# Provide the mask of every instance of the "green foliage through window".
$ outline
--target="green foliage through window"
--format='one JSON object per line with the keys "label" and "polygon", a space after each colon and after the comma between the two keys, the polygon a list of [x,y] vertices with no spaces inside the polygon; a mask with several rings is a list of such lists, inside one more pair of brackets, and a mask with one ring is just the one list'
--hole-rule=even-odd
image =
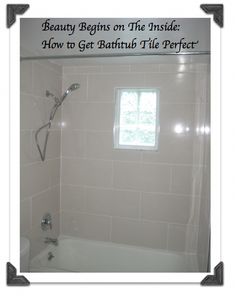
{"label": "green foliage through window", "polygon": [[116,126],[116,146],[124,146],[149,147],[156,147],[156,142],[158,119],[159,114],[158,105],[158,94],[156,89],[118,89],[118,97],[117,101],[118,105],[116,107],[118,111],[115,122]]}

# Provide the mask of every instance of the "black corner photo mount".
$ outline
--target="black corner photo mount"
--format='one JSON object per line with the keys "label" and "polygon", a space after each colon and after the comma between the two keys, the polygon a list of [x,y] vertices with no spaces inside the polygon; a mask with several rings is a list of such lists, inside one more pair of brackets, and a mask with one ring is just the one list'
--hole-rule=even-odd
{"label": "black corner photo mount", "polygon": [[222,286],[223,284],[224,266],[223,262],[220,262],[214,269],[214,275],[208,275],[201,281],[201,285],[204,286]]}
{"label": "black corner photo mount", "polygon": [[15,23],[16,19],[16,15],[19,14],[24,14],[25,11],[29,8],[29,4],[7,4],[6,8],[7,10],[7,28],[9,28]]}
{"label": "black corner photo mount", "polygon": [[213,18],[216,24],[220,26],[222,29],[223,25],[223,4],[201,4],[200,7],[205,13],[209,14],[213,14]]}
{"label": "black corner photo mount", "polygon": [[30,284],[26,277],[22,276],[17,276],[17,271],[15,267],[9,262],[7,262],[7,285],[10,286],[29,286]]}

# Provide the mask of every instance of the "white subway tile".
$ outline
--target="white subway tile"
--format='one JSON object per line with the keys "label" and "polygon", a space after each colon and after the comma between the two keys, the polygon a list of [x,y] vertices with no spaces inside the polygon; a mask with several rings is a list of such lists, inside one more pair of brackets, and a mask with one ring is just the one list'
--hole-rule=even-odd
{"label": "white subway tile", "polygon": [[150,164],[127,163],[121,162],[114,162],[114,187],[119,188],[125,189],[129,189],[153,192],[169,192],[170,178],[170,168],[171,167],[157,164],[156,165]]}
{"label": "white subway tile", "polygon": [[62,126],[63,130],[68,129],[76,129],[83,130],[85,129],[86,109],[86,104],[75,100],[71,101],[68,100],[68,101],[63,104],[62,109]]}
{"label": "white subway tile", "polygon": [[142,217],[143,219],[160,221],[164,221],[170,223],[179,223],[186,224],[190,222],[191,213],[193,205],[193,201],[190,196],[184,197],[173,196],[157,194],[147,193],[143,193],[142,200]]}
{"label": "white subway tile", "polygon": [[85,115],[86,113],[85,120],[85,126],[87,130],[93,130],[108,131],[112,131],[113,127],[114,117],[114,104],[112,103],[96,103],[92,102],[94,103],[87,103],[85,108]]}
{"label": "white subway tile", "polygon": [[85,208],[86,198],[85,191],[84,187],[68,185],[62,185],[61,188],[61,211],[65,210],[70,211],[83,211]]}
{"label": "white subway tile", "polygon": [[[47,213],[54,214],[60,211],[60,190],[59,186],[55,186],[57,187],[53,187],[46,191],[33,197],[32,200],[32,226],[33,228],[40,227],[40,224],[44,214]],[[54,228],[54,221],[52,221],[52,225]]]}
{"label": "white subway tile", "polygon": [[23,200],[20,203],[20,236],[24,236],[28,237],[30,234],[31,229],[32,225],[31,226],[32,210],[32,202],[30,198]]}
{"label": "white subway tile", "polygon": [[64,211],[61,213],[62,217],[61,233],[66,235],[70,235],[78,237],[103,241],[108,241],[109,239],[110,228],[111,222],[110,217],[105,216],[101,216],[83,213],[75,212]]}
{"label": "white subway tile", "polygon": [[165,223],[142,221],[127,219],[123,218],[113,217],[112,220],[112,229],[111,240],[117,243],[141,246],[153,248],[164,249],[166,248],[167,232],[167,224]]}
{"label": "white subway tile", "polygon": [[66,157],[79,157],[81,158],[85,156],[87,152],[86,149],[86,136],[85,132],[81,131],[70,130],[68,129],[64,129],[62,132],[62,155]]}
{"label": "white subway tile", "polygon": [[46,97],[46,90],[48,90],[58,97],[62,96],[61,95],[61,94],[62,72],[61,74],[38,62],[33,62],[33,93],[38,96],[42,97]]}
{"label": "white subway tile", "polygon": [[168,236],[168,250],[172,251],[183,252],[194,253],[196,252],[197,238],[197,234],[198,230],[197,227],[195,227],[191,225],[177,225],[171,224],[169,225]]}
{"label": "white subway tile", "polygon": [[191,194],[195,194],[195,192],[193,192],[193,182],[192,167],[190,166],[176,166],[172,167],[172,186],[171,190],[173,193],[186,194],[190,195]]}
{"label": "white subway tile", "polygon": [[88,100],[95,101],[114,101],[115,97],[115,88],[120,87],[143,87],[144,85],[144,74],[128,73],[111,73],[109,74],[107,73],[103,74],[89,75],[88,80]]}
{"label": "white subway tile", "polygon": [[195,73],[174,73],[176,74],[168,73],[159,73],[155,74],[153,73],[146,73],[146,87],[154,87],[159,88],[160,94],[160,102],[170,102],[179,103],[185,102],[183,103],[195,102]]}
{"label": "white subway tile", "polygon": [[193,164],[193,152],[194,154],[193,144],[194,138],[190,135],[162,134],[160,133],[158,140],[158,151],[143,151],[143,161],[153,163],[165,163],[172,164],[170,163],[183,164]]}
{"label": "white subway tile", "polygon": [[22,61],[20,64],[20,91],[23,92],[31,94],[32,93],[33,83],[32,76],[33,78],[32,71],[32,62],[30,61]]}
{"label": "white subway tile", "polygon": [[112,164],[110,161],[83,159],[62,159],[62,183],[65,184],[82,185],[102,187],[110,187],[112,184]]}
{"label": "white subway tile", "polygon": [[86,208],[87,212],[104,215],[117,216],[127,217],[134,218],[138,218],[139,210],[139,206],[140,194],[139,192],[125,191],[106,189],[92,188],[86,188]]}

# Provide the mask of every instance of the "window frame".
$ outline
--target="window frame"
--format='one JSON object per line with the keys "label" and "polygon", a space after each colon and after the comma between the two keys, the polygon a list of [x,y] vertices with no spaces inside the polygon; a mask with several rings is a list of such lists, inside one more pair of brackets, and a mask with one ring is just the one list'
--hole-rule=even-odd
{"label": "window frame", "polygon": [[[115,112],[114,116],[113,135],[113,145],[114,149],[120,149],[141,150],[145,150],[158,151],[159,138],[160,128],[160,108],[159,110],[160,105],[159,100],[160,102],[160,92],[158,88],[154,87],[116,87],[115,90]],[[120,111],[121,101],[121,95],[122,91],[139,91],[137,92],[144,91],[155,92],[156,94],[156,111],[155,132],[155,144],[154,146],[134,145],[123,145],[119,143],[120,129],[120,115],[121,109]]]}

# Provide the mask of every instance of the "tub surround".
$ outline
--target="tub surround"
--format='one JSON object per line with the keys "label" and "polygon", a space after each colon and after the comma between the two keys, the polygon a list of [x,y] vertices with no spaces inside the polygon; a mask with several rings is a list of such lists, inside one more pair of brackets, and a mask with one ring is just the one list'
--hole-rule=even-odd
{"label": "tub surround", "polygon": [[[173,57],[169,58],[172,62],[153,63],[142,57],[122,63],[115,63],[113,59],[104,63],[99,60],[93,60],[93,64],[63,66],[45,61],[21,61],[21,235],[29,238],[31,243],[31,259],[46,253],[48,248],[44,243],[44,237],[68,236],[87,241],[90,245],[102,244],[116,248],[121,244],[133,249],[144,248],[168,254],[178,254],[188,259],[191,255],[199,261],[199,271],[205,271],[205,264],[208,251],[208,239],[209,228],[205,229],[204,224],[208,224],[209,210],[209,133],[205,133],[205,127],[209,126],[209,64],[206,58],[191,56],[186,63]],[[158,88],[160,93],[160,130],[158,151],[124,150],[113,148],[113,130],[115,103],[115,87],[146,88]],[[73,83],[80,83],[79,90],[71,94],[57,114],[50,134],[45,162],[41,162],[34,140],[34,131],[48,119],[48,113],[54,103],[44,96],[47,89],[59,96]],[[53,230],[44,232],[40,228],[40,220],[46,212],[52,213]]]}

